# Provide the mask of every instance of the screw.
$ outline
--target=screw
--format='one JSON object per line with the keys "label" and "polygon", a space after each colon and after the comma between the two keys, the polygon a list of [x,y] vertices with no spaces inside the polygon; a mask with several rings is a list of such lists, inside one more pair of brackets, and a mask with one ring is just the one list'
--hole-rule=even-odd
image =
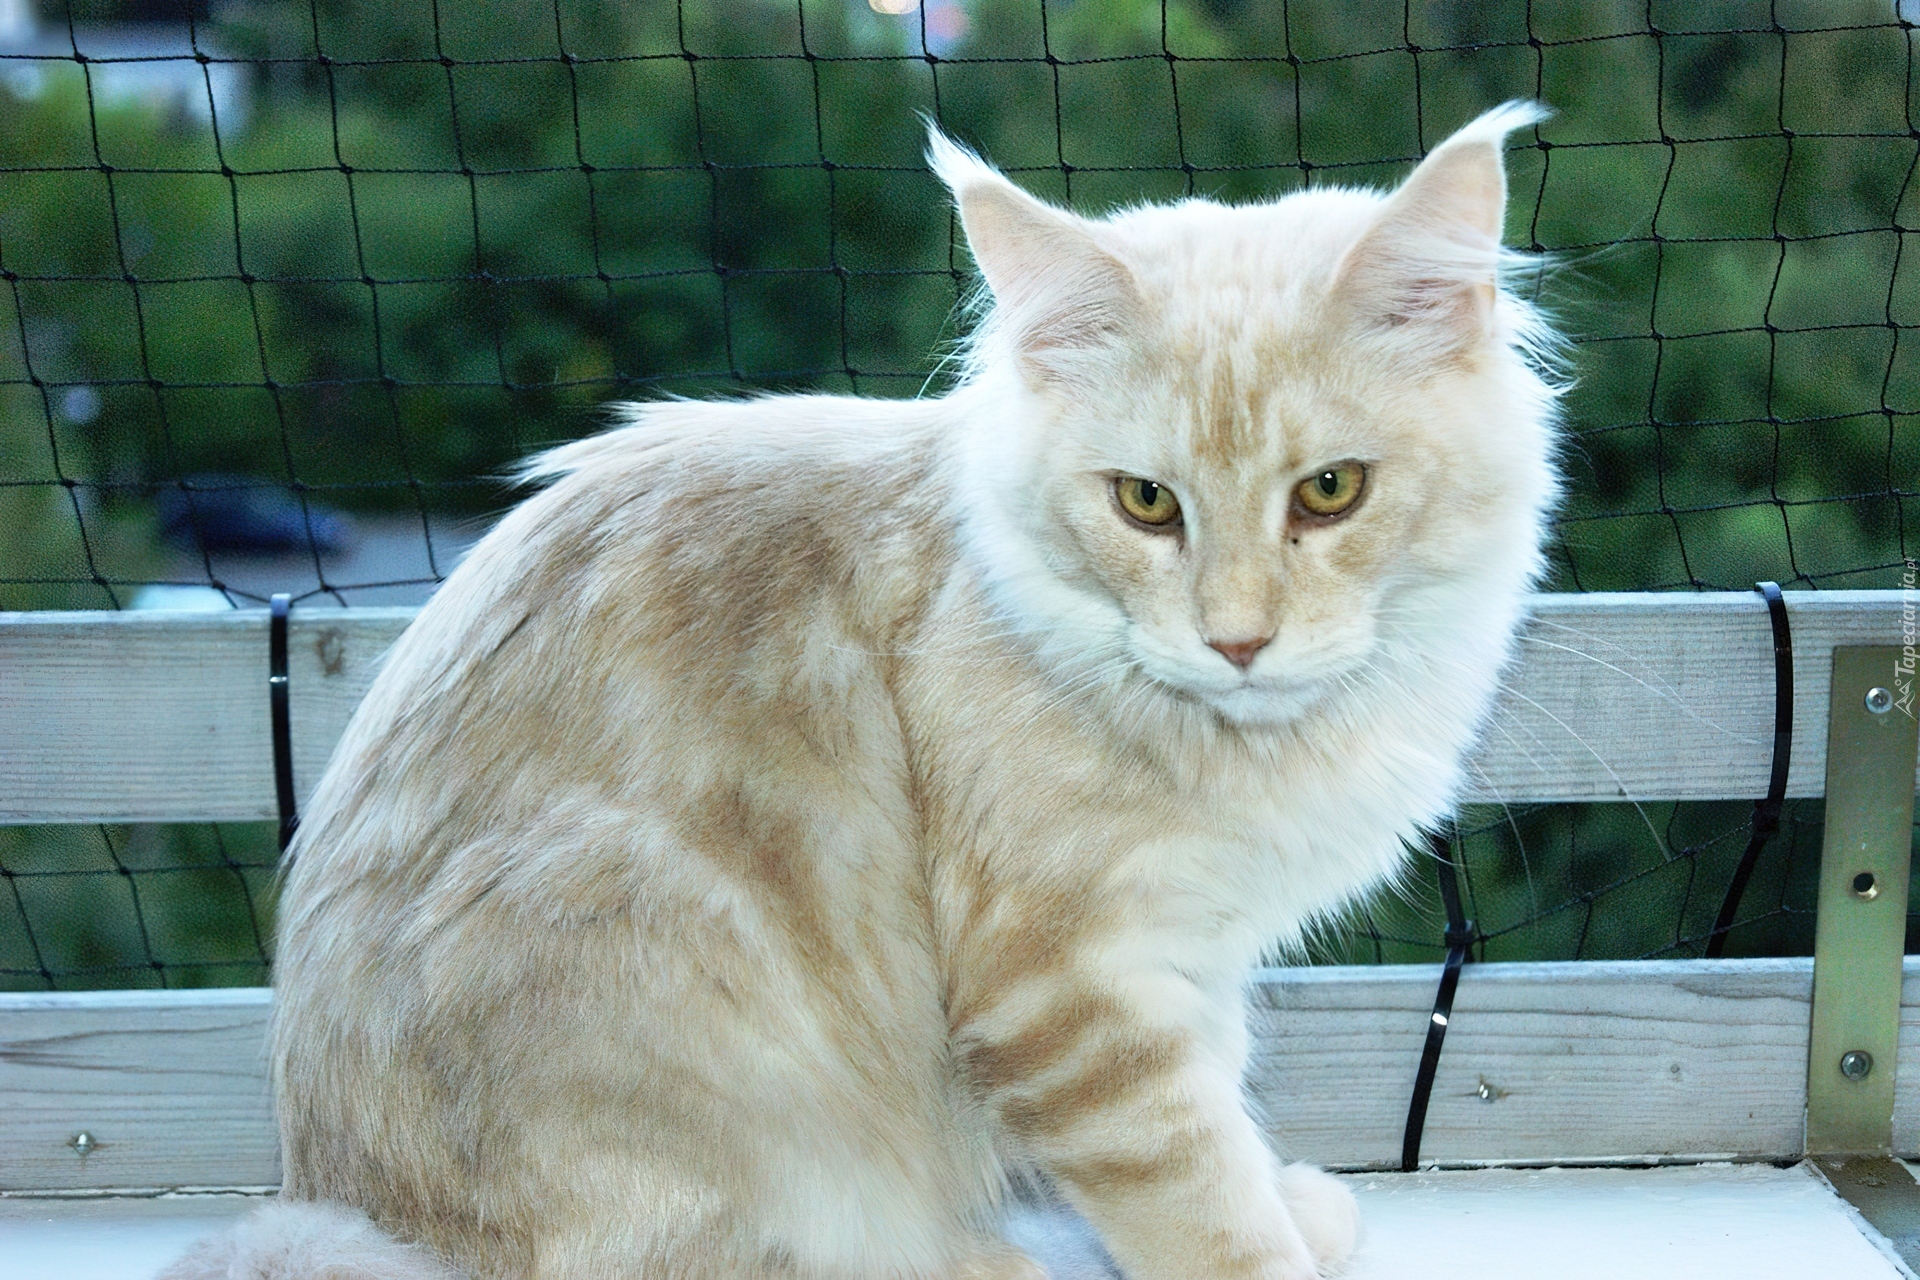
{"label": "screw", "polygon": [[92,1135],[86,1131],[82,1131],[69,1140],[68,1145],[73,1148],[80,1157],[84,1158],[99,1145]]}
{"label": "screw", "polygon": [[1882,715],[1888,712],[1894,705],[1893,695],[1886,687],[1875,686],[1866,693],[1864,703],[1867,710],[1874,715]]}
{"label": "screw", "polygon": [[1868,1052],[1861,1050],[1852,1050],[1843,1054],[1839,1061],[1839,1068],[1843,1076],[1851,1081],[1857,1082],[1865,1080],[1872,1070],[1873,1060]]}

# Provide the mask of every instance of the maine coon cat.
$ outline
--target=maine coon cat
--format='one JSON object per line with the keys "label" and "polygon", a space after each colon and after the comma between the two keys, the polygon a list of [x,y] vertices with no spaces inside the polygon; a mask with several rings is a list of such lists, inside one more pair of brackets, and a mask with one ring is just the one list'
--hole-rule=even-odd
{"label": "maine coon cat", "polygon": [[364,1276],[1017,1279],[1041,1272],[1001,1231],[1008,1185],[1037,1177],[1079,1210],[1129,1280],[1300,1280],[1334,1272],[1356,1244],[1355,1202],[1335,1178],[1276,1157],[1243,1106],[1243,984],[1260,954],[1399,868],[1404,837],[1446,814],[1523,610],[1554,493],[1553,385],[1540,373],[1541,322],[1500,285],[1504,134],[1537,114],[1515,104],[1480,117],[1432,152],[1392,195],[1324,187],[1237,208],[1195,199],[1088,219],[1045,205],[936,133],[930,158],[952,192],[991,301],[951,394],[909,402],[794,396],[633,406],[620,429],[549,452],[529,470],[544,485],[476,547],[394,648],[307,810],[282,899],[272,1057],[286,1164],[282,1204],[176,1265],[175,1276]]}

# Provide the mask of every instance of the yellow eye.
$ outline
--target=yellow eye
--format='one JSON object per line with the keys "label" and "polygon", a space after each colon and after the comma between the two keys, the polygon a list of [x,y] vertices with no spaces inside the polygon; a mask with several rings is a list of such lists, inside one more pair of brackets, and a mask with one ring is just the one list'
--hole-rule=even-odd
{"label": "yellow eye", "polygon": [[1124,512],[1136,521],[1149,526],[1161,527],[1170,525],[1180,517],[1180,505],[1171,490],[1155,481],[1132,477],[1120,477],[1115,481],[1117,498]]}
{"label": "yellow eye", "polygon": [[1295,490],[1296,499],[1300,507],[1313,516],[1324,518],[1333,518],[1343,515],[1353,507],[1361,495],[1365,484],[1366,467],[1358,462],[1348,461],[1330,467],[1300,483]]}

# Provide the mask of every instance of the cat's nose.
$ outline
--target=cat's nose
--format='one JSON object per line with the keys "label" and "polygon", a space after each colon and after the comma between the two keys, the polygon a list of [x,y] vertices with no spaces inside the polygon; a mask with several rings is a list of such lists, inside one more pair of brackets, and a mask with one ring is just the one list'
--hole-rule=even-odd
{"label": "cat's nose", "polygon": [[1243,670],[1249,668],[1256,655],[1270,640],[1272,636],[1264,636],[1251,639],[1235,641],[1215,640],[1206,641],[1210,647],[1219,652],[1237,667]]}

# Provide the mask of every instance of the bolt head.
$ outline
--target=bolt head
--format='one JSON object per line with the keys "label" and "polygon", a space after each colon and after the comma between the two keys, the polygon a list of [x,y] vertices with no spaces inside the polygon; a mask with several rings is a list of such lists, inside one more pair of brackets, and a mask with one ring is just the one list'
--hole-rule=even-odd
{"label": "bolt head", "polygon": [[1873,715],[1884,715],[1894,707],[1894,699],[1890,690],[1884,687],[1877,686],[1870,689],[1865,696],[1864,703],[1867,710]]}
{"label": "bolt head", "polygon": [[1865,1080],[1872,1070],[1873,1060],[1870,1054],[1863,1050],[1852,1050],[1843,1054],[1839,1061],[1839,1068],[1842,1075],[1849,1080],[1857,1082]]}
{"label": "bolt head", "polygon": [[81,1131],[69,1140],[68,1144],[83,1158],[99,1144],[88,1131]]}

